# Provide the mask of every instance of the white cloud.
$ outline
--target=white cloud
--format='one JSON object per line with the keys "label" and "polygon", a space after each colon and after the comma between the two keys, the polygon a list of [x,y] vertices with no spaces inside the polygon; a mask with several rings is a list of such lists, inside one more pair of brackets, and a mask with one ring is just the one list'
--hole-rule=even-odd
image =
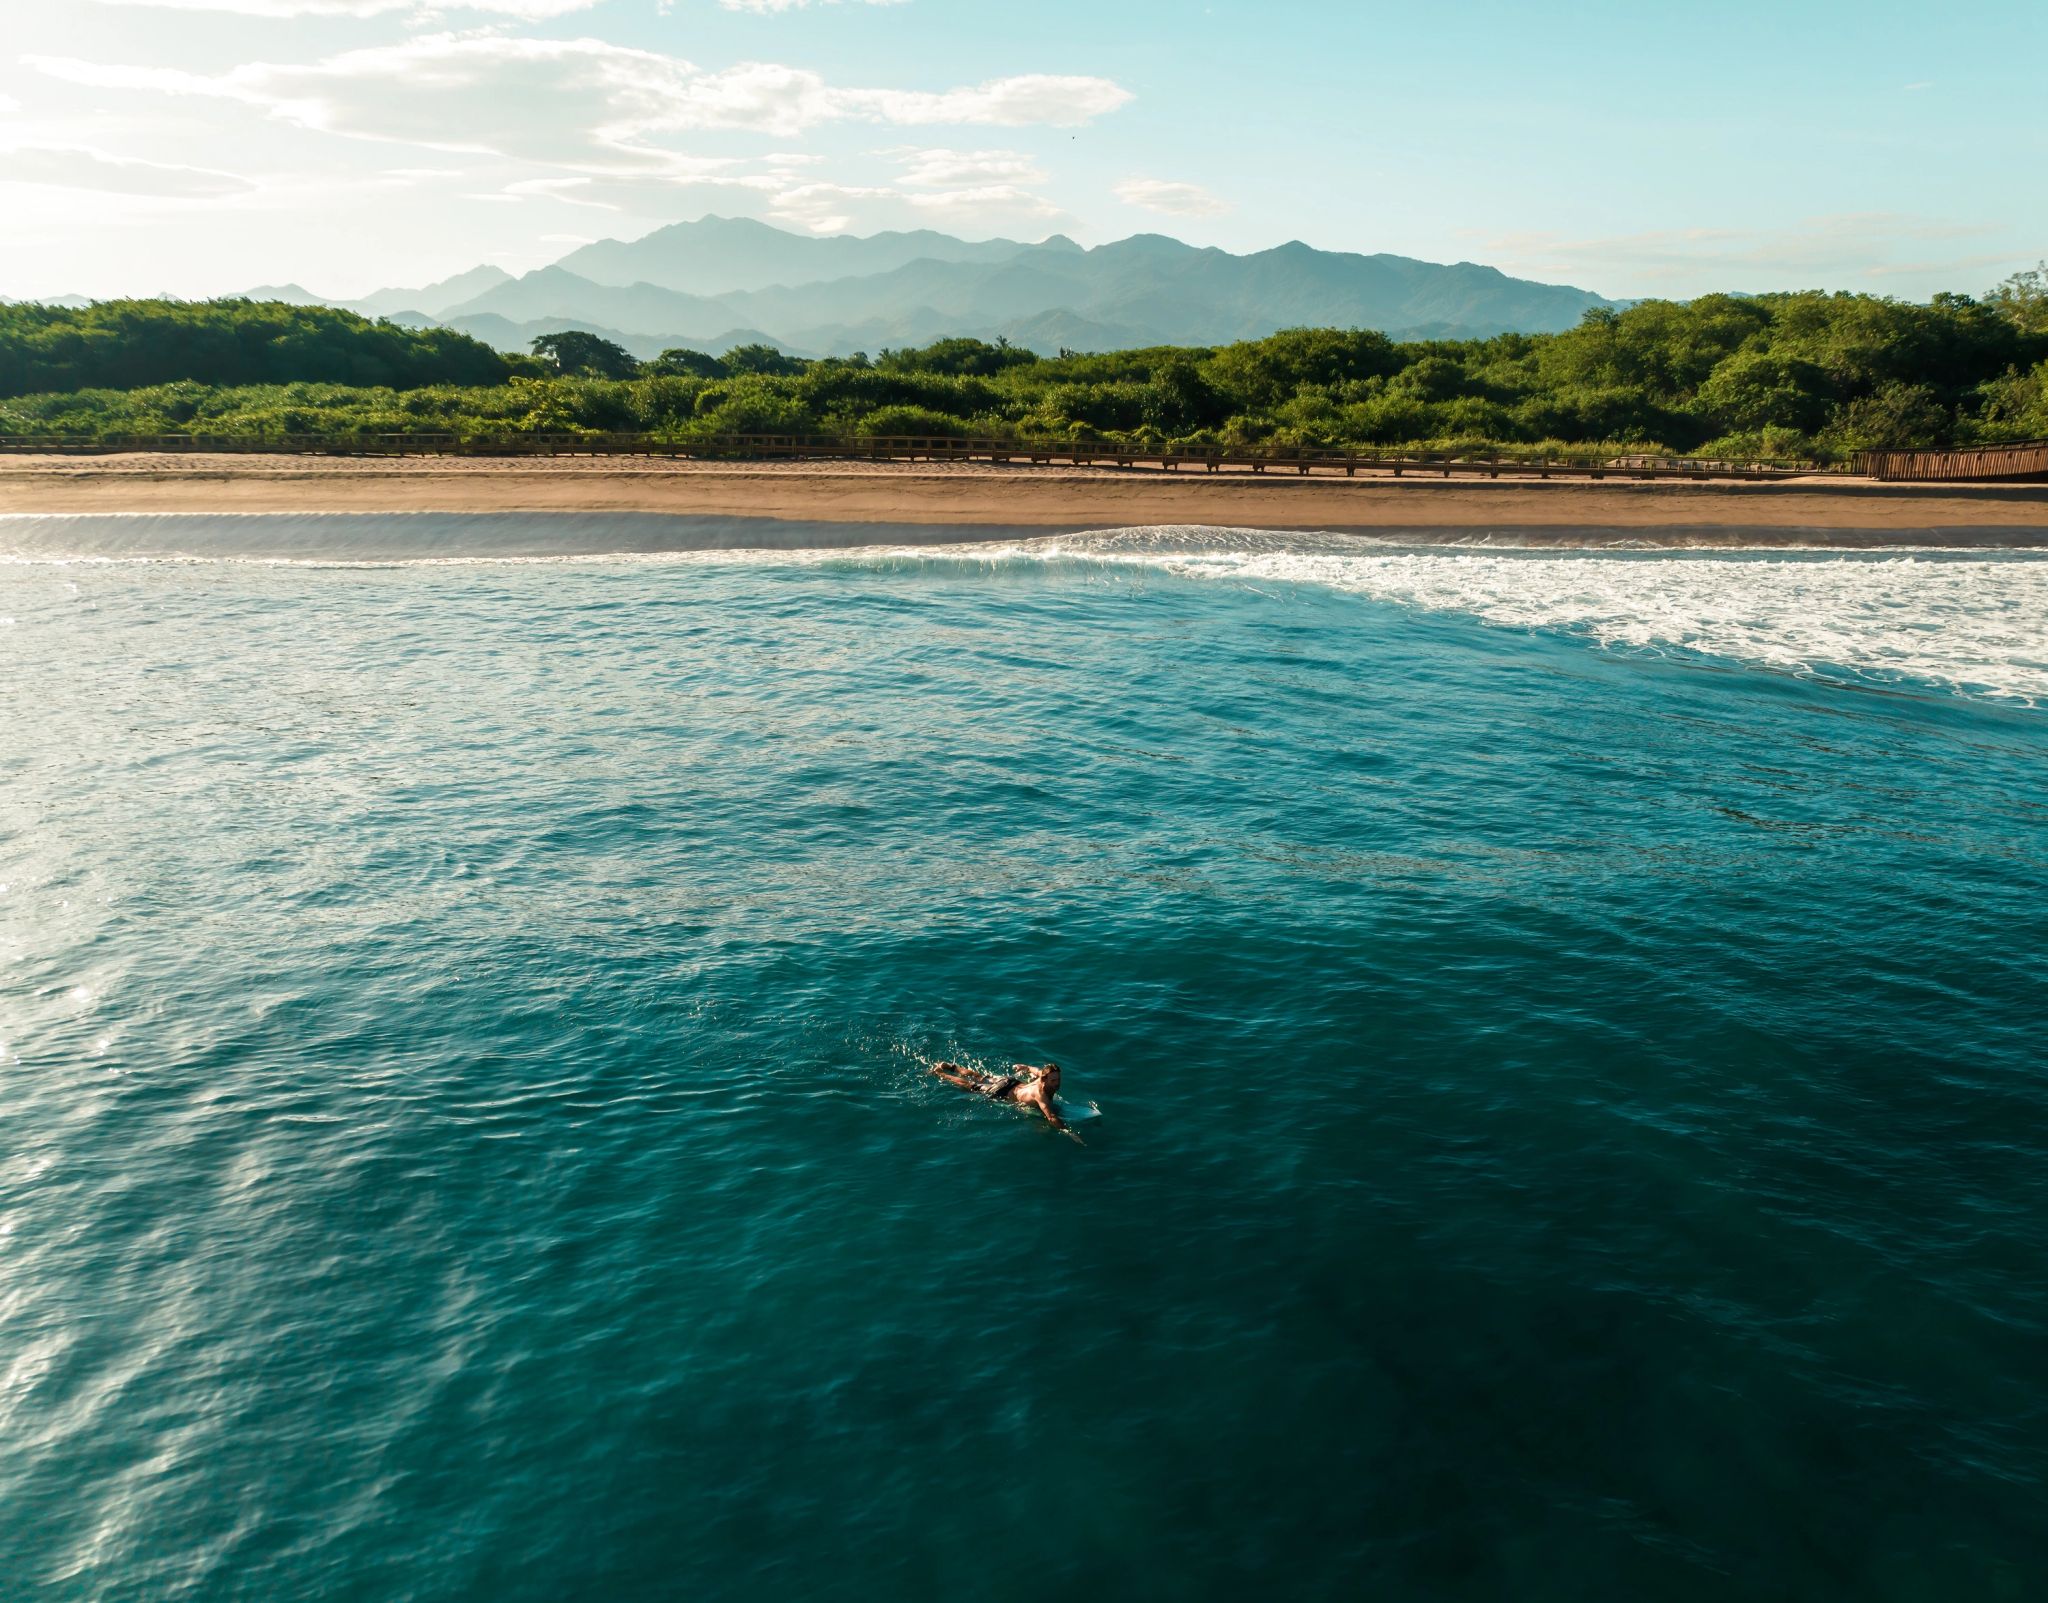
{"label": "white cloud", "polygon": [[356,138],[403,142],[449,151],[512,156],[587,168],[661,165],[670,154],[651,142],[662,134],[731,128],[787,137],[826,122],[1074,126],[1116,110],[1133,97],[1106,78],[1028,74],[940,92],[834,87],[813,71],[769,63],[746,63],[709,73],[680,58],[588,38],[558,40],[444,32],[347,52],[307,65],[251,63],[217,76],[47,57],[24,57],[27,64],[51,76],[92,87],[218,97],[247,103],[294,124]]}
{"label": "white cloud", "polygon": [[843,232],[853,225],[854,218],[846,208],[851,203],[883,201],[894,197],[894,191],[884,187],[849,185],[819,181],[782,188],[774,196],[767,215],[778,220],[793,223],[824,234]]}
{"label": "white cloud", "polygon": [[457,10],[529,20],[543,20],[593,8],[603,0],[100,0],[101,4],[188,11],[206,11],[267,18],[321,17],[370,18],[401,12],[449,11]]}
{"label": "white cloud", "polygon": [[879,153],[893,157],[899,162],[902,183],[919,187],[952,188],[1032,184],[1046,182],[1047,175],[1028,154],[1011,150],[984,150],[963,152],[945,148],[921,149],[902,147]]}
{"label": "white cloud", "polygon": [[861,222],[905,220],[925,225],[935,222],[956,225],[1063,217],[1059,208],[1039,195],[1011,185],[992,185],[936,191],[906,191],[890,186],[869,186],[817,181],[774,189],[765,215],[773,220],[798,225],[819,233],[841,233]]}
{"label": "white cloud", "polygon": [[[816,4],[839,4],[842,0],[720,0],[721,7],[728,11],[762,14],[778,14]],[[906,0],[860,0],[866,4],[884,6],[906,3]]]}
{"label": "white cloud", "polygon": [[773,194],[795,181],[786,170],[742,171],[743,164],[735,160],[673,156],[661,168],[602,174],[577,173],[519,180],[508,185],[503,193],[515,199],[543,199],[588,209],[645,215],[664,215],[675,210],[678,191],[693,186],[741,189]]}
{"label": "white cloud", "polygon": [[1229,204],[1202,187],[1191,183],[1144,178],[1136,178],[1114,185],[1113,192],[1119,199],[1145,210],[1168,215],[1187,217],[1217,216],[1229,211]]}
{"label": "white cloud", "polygon": [[1044,197],[1019,184],[993,183],[914,186],[906,182],[866,182],[829,176],[815,170],[820,158],[794,152],[748,160],[677,157],[663,170],[607,173],[572,173],[517,181],[503,191],[509,198],[552,203],[634,217],[671,221],[707,208],[761,217],[823,234],[863,228],[947,225],[1015,226],[1027,222],[1066,219],[1066,214]]}
{"label": "white cloud", "polygon": [[955,223],[986,221],[996,219],[1054,219],[1065,215],[1059,207],[1040,195],[1013,185],[993,184],[930,192],[911,192],[903,195],[903,200],[923,214]]}
{"label": "white cloud", "polygon": [[46,146],[21,146],[0,151],[0,184],[23,184],[181,199],[213,198],[249,192],[255,185],[234,174],[125,158],[86,148]]}
{"label": "white cloud", "polygon": [[1030,75],[995,80],[940,92],[832,87],[814,71],[768,63],[744,63],[690,80],[660,125],[662,129],[733,128],[790,136],[825,122],[850,121],[902,125],[1078,126],[1121,108],[1133,96],[1110,80],[1089,77]]}
{"label": "white cloud", "polygon": [[1063,210],[1030,187],[1045,182],[1048,176],[1030,155],[1010,149],[961,151],[948,148],[899,147],[877,153],[894,159],[899,167],[899,187],[883,192],[909,209],[920,222],[963,224],[1064,218]]}
{"label": "white cloud", "polygon": [[834,92],[853,115],[865,114],[868,120],[908,125],[954,124],[1079,126],[1129,105],[1135,96],[1114,82],[1100,77],[1033,74],[990,80],[978,86],[935,93],[887,90],[846,90]]}

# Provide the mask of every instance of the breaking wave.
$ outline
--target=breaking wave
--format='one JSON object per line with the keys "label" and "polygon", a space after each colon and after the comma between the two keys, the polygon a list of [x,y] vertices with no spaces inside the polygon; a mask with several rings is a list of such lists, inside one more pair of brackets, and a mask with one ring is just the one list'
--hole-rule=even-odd
{"label": "breaking wave", "polygon": [[247,562],[338,566],[547,562],[822,563],[946,573],[1034,564],[1050,569],[1148,570],[1192,581],[1315,586],[1405,608],[1474,618],[1495,627],[1566,634],[1610,648],[1697,654],[1789,673],[1875,684],[1932,683],[1974,696],[2032,706],[2048,700],[2048,551],[1900,547],[1640,548],[1614,530],[1573,548],[1472,536],[1460,543],[1171,525],[1052,536],[1000,529],[634,515],[260,514],[0,517],[0,563]]}

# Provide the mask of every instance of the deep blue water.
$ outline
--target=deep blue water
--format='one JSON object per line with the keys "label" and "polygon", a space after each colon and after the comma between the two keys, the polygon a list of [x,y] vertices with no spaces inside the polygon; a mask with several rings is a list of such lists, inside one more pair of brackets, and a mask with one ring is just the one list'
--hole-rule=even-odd
{"label": "deep blue water", "polygon": [[[0,1598],[453,1599],[2030,1599],[2048,1590],[2048,754],[2041,560],[1452,555],[1166,536],[1035,551],[389,565],[0,563]],[[937,1058],[1061,1060],[1086,1147],[930,1079]],[[470,549],[430,519],[399,531],[441,552]]]}

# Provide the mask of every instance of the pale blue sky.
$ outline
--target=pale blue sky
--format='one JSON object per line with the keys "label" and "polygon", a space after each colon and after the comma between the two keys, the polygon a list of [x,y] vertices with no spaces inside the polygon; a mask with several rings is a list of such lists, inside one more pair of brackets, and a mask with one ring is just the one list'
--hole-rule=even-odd
{"label": "pale blue sky", "polygon": [[0,295],[221,292],[290,279],[334,297],[431,280],[487,261],[524,271],[594,237],[632,237],[662,223],[718,211],[818,229],[930,226],[974,237],[1067,234],[1090,244],[1149,229],[1245,251],[1299,238],[1322,247],[1476,261],[1621,297],[1820,285],[1921,297],[1943,287],[1974,292],[2048,253],[2048,121],[2042,115],[2048,3],[1730,2],[1715,6],[1337,3],[1333,0],[1033,0],[468,0],[0,0]]}

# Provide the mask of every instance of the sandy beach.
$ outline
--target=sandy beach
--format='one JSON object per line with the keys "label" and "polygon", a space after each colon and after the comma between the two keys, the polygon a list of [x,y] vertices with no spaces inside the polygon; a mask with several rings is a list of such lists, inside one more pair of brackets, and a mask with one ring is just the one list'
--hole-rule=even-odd
{"label": "sandy beach", "polygon": [[1193,524],[1409,534],[1419,539],[1465,540],[1509,536],[1542,544],[1620,538],[1655,544],[1906,544],[2048,546],[2048,485],[1928,486],[1833,478],[1754,483],[1302,477],[1243,473],[1182,476],[1157,470],[905,463],[718,463],[620,458],[322,458],[301,456],[139,455],[0,457],[0,514],[406,512],[623,512],[886,525],[942,525],[1054,531],[1150,524]]}

